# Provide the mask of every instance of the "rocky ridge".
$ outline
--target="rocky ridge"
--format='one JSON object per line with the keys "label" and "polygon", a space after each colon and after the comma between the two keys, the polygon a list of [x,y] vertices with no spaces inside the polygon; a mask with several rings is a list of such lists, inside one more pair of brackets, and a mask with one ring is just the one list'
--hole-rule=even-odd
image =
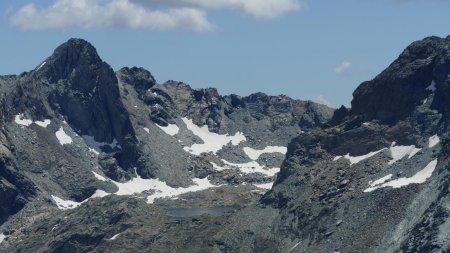
{"label": "rocky ridge", "polygon": [[[123,149],[110,143],[98,154],[91,152],[82,136],[77,140],[69,121],[64,125],[64,116],[57,113],[46,128],[51,128],[52,138],[41,129],[47,116],[37,117],[33,112],[48,107],[40,92],[18,96],[26,104],[35,101],[37,105],[22,107],[2,119],[1,152],[2,190],[17,206],[4,205],[3,212],[1,252],[127,252],[131,251],[150,252],[446,252],[450,251],[449,236],[449,136],[448,89],[450,82],[450,38],[429,37],[412,44],[384,71],[372,80],[361,84],[353,94],[352,108],[341,107],[330,118],[325,107],[280,96],[252,95],[247,97],[221,96],[213,89],[194,90],[185,84],[171,81],[159,85],[145,69],[125,68],[116,73],[122,103],[128,114],[135,137],[139,156],[134,160],[119,162]],[[81,201],[96,189],[104,189],[96,195],[117,191],[122,192],[131,181],[158,186],[131,196],[115,194],[90,199],[74,208],[64,201],[58,204],[67,210],[57,210],[55,200],[47,196],[51,192],[58,192],[75,201]],[[171,208],[209,206],[228,206],[238,204],[238,208],[216,215],[173,216]],[[25,74],[0,78],[6,95],[1,104],[9,109],[9,101],[16,101],[15,87],[29,76]],[[29,147],[29,140],[41,149],[48,149],[62,159],[53,164],[29,159],[35,157]],[[161,196],[154,189],[179,189],[193,188],[173,198],[152,198],[153,205],[135,197]],[[80,146],[61,144],[53,136],[61,124]],[[151,180],[156,178],[165,180],[170,186]],[[72,183],[80,177],[86,181],[81,184]],[[261,191],[264,184],[271,188],[268,192]],[[271,170],[282,162],[281,171]],[[81,163],[79,157],[88,159],[89,163]],[[137,168],[126,168],[123,164],[129,164]],[[321,128],[315,127],[329,119]],[[288,142],[287,149],[281,150]]]}
{"label": "rocky ridge", "polygon": [[[215,219],[226,221],[225,216],[207,217],[205,222],[197,219],[172,222],[167,210],[173,207],[212,206],[245,206],[259,198],[272,184],[281,164],[289,140],[305,130],[319,126],[331,117],[332,109],[310,102],[294,100],[286,96],[270,96],[260,93],[244,97],[235,95],[220,96],[215,89],[193,89],[188,85],[172,81],[159,85],[150,72],[141,68],[124,68],[116,72],[106,63],[101,60],[93,46],[81,39],[70,39],[33,70],[16,76],[0,76],[0,98],[2,108],[0,142],[0,191],[4,197],[0,201],[0,252],[102,252],[114,248],[118,253],[145,247],[148,237],[138,236],[142,233],[154,234],[153,241],[166,240],[153,250],[165,251],[173,243],[178,225],[194,228],[203,227],[208,231],[209,222],[221,223]],[[122,237],[136,241],[125,248],[112,246]],[[130,237],[118,235],[134,234]]]}

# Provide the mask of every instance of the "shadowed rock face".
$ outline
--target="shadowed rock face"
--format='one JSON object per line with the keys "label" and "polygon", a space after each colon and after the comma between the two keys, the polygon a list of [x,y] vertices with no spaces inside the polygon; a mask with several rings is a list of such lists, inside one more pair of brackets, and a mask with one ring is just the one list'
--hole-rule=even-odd
{"label": "shadowed rock face", "polygon": [[419,105],[428,95],[430,91],[425,89],[434,81],[436,86],[440,91],[442,103],[448,105],[449,90],[450,52],[450,37],[443,39],[436,37],[430,37],[420,41],[416,42],[407,47],[401,55],[384,71],[372,80],[361,84],[353,93],[354,98],[352,102],[351,114],[362,116],[364,121],[369,121],[375,119],[391,124],[403,119],[411,114],[415,107]]}
{"label": "shadowed rock face", "polygon": [[111,67],[100,59],[94,47],[84,40],[78,39],[72,39],[57,48],[52,56],[47,59],[42,71],[44,75],[48,78],[49,85],[55,87],[49,98],[52,106],[60,110],[63,115],[67,116],[68,121],[72,124],[85,135],[95,136],[95,139],[100,142],[112,142],[114,138],[121,143],[132,140],[134,135],[129,118],[128,113],[120,99],[120,95],[117,78]]}
{"label": "shadowed rock face", "polygon": [[121,82],[133,85],[135,89],[141,97],[142,96],[144,95],[146,91],[153,87],[156,83],[155,79],[149,71],[143,68],[131,67],[133,68],[124,67],[117,72],[118,79],[122,81]]}

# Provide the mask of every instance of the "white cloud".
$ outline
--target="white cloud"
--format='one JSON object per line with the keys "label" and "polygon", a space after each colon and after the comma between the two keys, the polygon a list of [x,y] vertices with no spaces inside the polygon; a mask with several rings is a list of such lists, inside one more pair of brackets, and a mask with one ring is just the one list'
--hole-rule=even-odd
{"label": "white cloud", "polygon": [[352,65],[352,62],[348,61],[344,61],[339,65],[334,69],[334,70],[336,74],[343,74],[347,72]]}
{"label": "white cloud", "polygon": [[185,28],[197,31],[205,31],[213,29],[214,25],[208,20],[208,13],[212,11],[220,11],[226,9],[241,11],[256,18],[274,18],[289,12],[297,10],[304,6],[302,0],[75,0],[56,0],[48,7],[39,7],[33,3],[27,4],[11,15],[10,21],[13,26],[26,30],[61,29],[73,27],[91,28],[112,27],[126,27],[138,29],[160,29]]}
{"label": "white cloud", "polygon": [[326,105],[330,107],[332,107],[332,104],[326,99],[324,95],[320,95],[312,99],[314,102]]}
{"label": "white cloud", "polygon": [[244,11],[245,13],[258,18],[274,18],[286,13],[300,9],[306,5],[305,2],[298,0],[131,0],[135,2],[144,3],[153,6],[156,4],[161,5],[182,6],[186,7],[187,6],[209,10],[234,9]]}
{"label": "white cloud", "polygon": [[179,27],[183,27],[197,31],[205,31],[213,28],[213,25],[208,21],[206,12],[198,9],[190,8],[171,8],[167,10],[149,9],[133,3],[128,0],[110,0],[106,1],[102,0],[56,0],[53,4],[46,8],[39,8],[32,3],[26,5],[13,15],[10,20],[13,25],[26,30],[59,29],[70,27],[84,27],[82,28],[121,26],[125,27],[136,28],[167,29]]}

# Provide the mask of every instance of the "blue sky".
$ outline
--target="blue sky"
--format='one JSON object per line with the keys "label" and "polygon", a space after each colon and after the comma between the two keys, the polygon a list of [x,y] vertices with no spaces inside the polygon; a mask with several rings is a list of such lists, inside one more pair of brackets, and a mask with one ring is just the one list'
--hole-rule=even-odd
{"label": "blue sky", "polygon": [[66,0],[41,1],[20,0],[5,0],[0,2],[0,26],[1,39],[0,50],[0,74],[18,74],[32,69],[53,52],[55,47],[72,37],[84,38],[94,45],[102,58],[116,70],[124,66],[140,66],[150,70],[160,83],[170,79],[185,82],[195,87],[216,87],[222,95],[233,93],[244,95],[259,91],[273,95],[286,94],[294,98],[324,101],[335,107],[350,104],[353,90],[363,81],[371,79],[390,64],[410,42],[432,35],[444,37],[450,34],[450,1],[440,0],[311,0],[307,1],[293,0]]}

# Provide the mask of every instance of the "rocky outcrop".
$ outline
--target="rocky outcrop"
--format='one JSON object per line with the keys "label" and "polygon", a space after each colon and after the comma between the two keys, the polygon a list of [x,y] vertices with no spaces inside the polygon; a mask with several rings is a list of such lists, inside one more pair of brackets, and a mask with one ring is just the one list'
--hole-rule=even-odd
{"label": "rocky outcrop", "polygon": [[[273,248],[259,252],[448,252],[450,245],[445,239],[449,233],[448,218],[450,213],[448,209],[448,141],[450,134],[447,102],[449,97],[447,91],[450,84],[448,63],[450,59],[448,52],[450,38],[430,37],[412,44],[400,55],[398,59],[372,81],[364,82],[355,90],[351,110],[342,107],[336,111],[331,121],[320,130],[313,130],[296,137],[289,145],[287,154],[273,189],[264,196],[256,207],[251,210],[252,215],[265,217],[270,220],[265,226],[251,229],[252,238],[260,238],[257,242],[248,238],[242,240],[231,234],[222,235],[221,239],[230,252],[251,252],[265,240],[271,241]],[[244,229],[238,229],[238,224],[249,218],[250,212],[237,213],[234,220],[226,229],[236,234],[243,233]],[[437,167],[425,176],[425,169]],[[249,224],[257,224],[256,219]],[[419,181],[410,180],[420,177]]]}
{"label": "rocky outcrop", "polygon": [[448,96],[448,89],[450,62],[450,51],[447,46],[450,42],[450,37],[443,39],[436,37],[430,37],[420,41],[416,42],[407,47],[403,53],[385,70],[379,75],[372,80],[363,83],[354,91],[351,112],[354,115],[361,115],[364,121],[369,121],[375,119],[391,124],[403,119],[410,115],[415,108],[431,93],[434,88],[439,89],[440,99],[447,104]]}

